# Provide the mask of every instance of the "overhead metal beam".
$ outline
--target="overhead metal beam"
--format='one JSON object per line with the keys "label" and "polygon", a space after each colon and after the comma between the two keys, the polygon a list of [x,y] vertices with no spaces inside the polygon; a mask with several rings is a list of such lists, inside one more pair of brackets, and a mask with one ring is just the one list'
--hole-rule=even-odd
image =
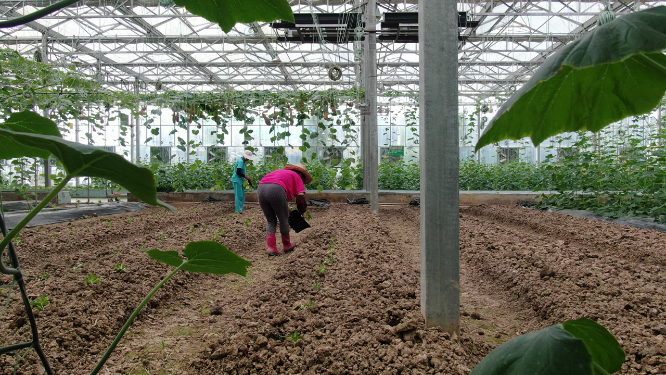
{"label": "overhead metal beam", "polygon": [[[200,65],[211,68],[270,68],[293,67],[310,67],[308,68],[322,67],[323,62],[223,62],[199,62],[196,64],[187,64],[188,67],[195,67]],[[487,66],[492,67],[499,66],[503,67],[522,66],[538,66],[539,62],[525,61],[488,61],[484,62],[480,61],[459,61],[458,66]],[[180,67],[184,65],[179,62],[168,62],[164,63],[152,62],[137,62],[133,63],[116,63],[112,65],[104,65],[102,66],[127,67],[136,67],[153,68],[160,67],[165,68]],[[376,65],[381,68],[384,67],[398,68],[402,67],[415,68],[419,67],[418,62],[383,62]],[[351,68],[360,65],[360,62],[341,62],[335,64],[342,68]],[[97,67],[96,63],[76,61],[73,65],[79,67]]]}
{"label": "overhead metal beam", "polygon": [[[298,43],[282,42],[279,37],[264,35],[266,36],[184,36],[164,35],[160,33],[156,35],[136,36],[100,36],[96,37],[76,36],[63,36],[52,41],[65,44],[80,43],[125,44],[203,44],[207,45],[228,44],[251,44],[278,43],[286,45],[302,45]],[[540,43],[549,41],[556,42],[573,40],[576,36],[575,34],[553,34],[535,35],[513,34],[502,34],[500,35],[472,35],[464,37],[466,41],[475,42],[495,41],[522,42],[531,42]],[[41,38],[37,36],[23,36],[21,37],[5,37],[0,42],[7,45],[40,43]],[[345,44],[352,44],[353,41]],[[385,41],[381,44],[389,43]]]}
{"label": "overhead metal beam", "polygon": [[[273,61],[279,60],[277,52],[273,48],[268,40],[269,39],[264,39],[263,44],[267,52]],[[254,22],[251,24],[254,30],[254,31],[257,36],[262,38],[266,38],[266,36],[258,22]],[[284,65],[280,65],[279,68],[283,75],[284,75],[285,81],[291,81],[292,79],[289,73],[286,69]]]}
{"label": "overhead metal beam", "polygon": [[[106,64],[115,64],[115,61],[102,55],[98,52],[87,47],[73,42],[70,47],[78,51],[79,54],[85,54],[97,59]],[[51,39],[60,39],[66,37],[35,21],[33,21],[26,24],[26,26],[41,33]],[[143,81],[147,81],[147,78],[143,76],[143,75],[125,67],[119,67],[118,69],[132,77]],[[12,18],[22,16],[13,10],[1,5],[0,6],[0,11]]]}
{"label": "overhead metal beam", "polygon": [[[564,46],[566,43],[562,41],[551,46],[544,51],[540,51],[538,56],[532,59],[531,62],[541,65],[548,57],[558,49]],[[589,19],[576,29],[572,31],[572,34],[576,34],[581,36],[587,33],[595,27],[598,19],[598,13],[597,15]],[[623,9],[630,11],[633,11],[632,5],[635,2],[624,2],[620,0],[613,2],[610,7],[612,11],[617,12]],[[531,74],[531,72],[527,72],[527,68],[522,68],[517,71],[510,74],[509,77],[515,77],[524,76],[527,74]]]}
{"label": "overhead metal beam", "polygon": [[[224,84],[231,85],[321,85],[344,86],[355,86],[355,81],[306,80],[281,81],[279,80],[224,80]],[[509,80],[493,79],[468,79],[460,78],[458,84],[490,84],[494,83],[511,84],[518,84],[526,82],[528,78],[513,79]],[[206,80],[161,80],[162,84],[185,86],[202,85],[213,85],[216,83]],[[377,81],[385,86],[396,85],[411,85],[420,83],[418,79],[410,80],[379,80]],[[104,82],[108,85],[125,85],[127,82],[114,81]]]}
{"label": "overhead metal beam", "polygon": [[[202,65],[199,65],[199,61],[192,57],[191,52],[184,50],[175,44],[162,42],[162,45],[168,50],[180,56],[183,60],[183,65],[187,65],[191,64],[196,65],[196,67],[200,72],[209,77],[210,82],[225,85],[225,84],[217,75]],[[158,38],[165,36],[159,30],[146,21],[140,18],[135,18],[130,20],[145,31],[148,35],[152,35]],[[127,15],[131,15],[135,14],[132,9],[125,6],[115,8],[118,11]]]}

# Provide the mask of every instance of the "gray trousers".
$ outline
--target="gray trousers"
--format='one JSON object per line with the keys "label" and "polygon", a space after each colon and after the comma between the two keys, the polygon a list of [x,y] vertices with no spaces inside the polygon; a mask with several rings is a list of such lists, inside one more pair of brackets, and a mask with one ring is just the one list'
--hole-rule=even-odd
{"label": "gray trousers", "polygon": [[289,208],[285,189],[281,185],[272,183],[260,183],[257,190],[258,200],[260,206],[267,220],[266,233],[271,234],[276,233],[278,219],[280,226],[280,232],[283,237],[289,235],[289,227],[288,220]]}

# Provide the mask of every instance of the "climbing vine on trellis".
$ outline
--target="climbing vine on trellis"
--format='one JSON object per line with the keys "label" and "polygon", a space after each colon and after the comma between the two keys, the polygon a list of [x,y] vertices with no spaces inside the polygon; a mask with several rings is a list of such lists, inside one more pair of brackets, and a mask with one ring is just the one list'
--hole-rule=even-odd
{"label": "climbing vine on trellis", "polygon": [[[357,107],[364,99],[363,89],[332,89],[320,91],[290,91],[274,92],[262,90],[248,91],[223,90],[197,93],[172,91],[134,94],[126,91],[116,92],[104,87],[92,77],[76,72],[74,67],[58,67],[21,57],[16,51],[0,50],[0,58],[3,87],[0,91],[1,117],[6,118],[12,113],[28,109],[38,108],[48,112],[48,117],[55,121],[63,133],[71,132],[77,120],[82,126],[81,135],[83,143],[94,144],[94,135],[104,135],[105,126],[117,119],[123,111],[129,111],[137,124],[149,131],[142,143],[147,144],[164,129],[155,124],[155,116],[159,116],[164,109],[171,109],[174,128],[168,135],[175,135],[177,127],[190,131],[195,136],[202,132],[202,123],[212,121],[218,126],[213,132],[217,139],[217,143],[223,145],[229,133],[228,125],[234,120],[246,124],[240,131],[244,138],[243,143],[247,148],[256,135],[247,127],[260,117],[270,129],[270,141],[276,143],[292,135],[291,126],[302,126],[305,120],[317,116],[317,131],[305,130],[300,136],[303,141],[300,150],[305,153],[317,141],[325,147],[357,145],[355,125],[358,117]],[[176,137],[175,146],[182,151],[201,145],[196,141]],[[128,146],[128,126],[121,123],[117,142],[122,146]],[[341,126],[344,134],[338,134],[336,126]]]}

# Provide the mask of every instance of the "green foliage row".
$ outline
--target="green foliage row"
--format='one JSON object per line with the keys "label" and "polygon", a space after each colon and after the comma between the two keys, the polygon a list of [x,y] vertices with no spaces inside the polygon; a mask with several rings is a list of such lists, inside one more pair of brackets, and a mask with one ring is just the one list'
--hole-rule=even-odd
{"label": "green foliage row", "polygon": [[[534,190],[548,180],[547,167],[529,163],[514,163],[499,165],[485,165],[469,159],[460,163],[460,190]],[[188,164],[180,163],[169,165],[154,165],[153,167],[157,180],[158,191],[180,192],[187,190],[232,190],[231,176],[233,172],[233,163],[225,163],[208,164],[197,162]],[[341,167],[334,167],[317,160],[309,162],[306,166],[315,179],[307,188],[313,190],[344,190],[363,189],[363,168],[362,164],[352,165],[353,159],[346,159]],[[395,162],[381,162],[378,169],[379,190],[420,190],[420,167],[418,163]],[[248,173],[256,182],[269,172],[283,167],[285,163],[267,161],[248,165]],[[547,190],[554,190],[555,184],[549,184]],[[562,170],[552,169],[553,174]]]}
{"label": "green foliage row", "polygon": [[666,175],[666,152],[662,146],[666,141],[666,131],[660,129],[655,133],[647,134],[637,125],[631,125],[627,131],[620,131],[620,142],[614,145],[602,144],[594,137],[580,135],[580,139],[563,160],[544,164],[546,175],[550,178],[546,181],[553,190],[559,191],[556,195],[545,197],[540,207],[545,208],[576,209],[586,209],[609,217],[632,216],[653,218],[659,222],[666,222],[666,193],[663,188]]}
{"label": "green foliage row", "polygon": [[[199,161],[193,163],[180,163],[168,165],[153,164],[150,168],[154,170],[158,192],[180,192],[188,190],[233,190],[231,179],[233,172],[234,163],[225,162],[215,163],[203,163]],[[329,190],[334,189],[346,182],[340,173],[338,177],[339,170],[315,159],[307,164],[307,169],[313,175],[314,181],[305,187],[314,190]],[[283,168],[287,163],[279,161],[268,160],[255,163],[248,163],[247,174],[252,178],[254,186],[267,174],[277,169]]]}

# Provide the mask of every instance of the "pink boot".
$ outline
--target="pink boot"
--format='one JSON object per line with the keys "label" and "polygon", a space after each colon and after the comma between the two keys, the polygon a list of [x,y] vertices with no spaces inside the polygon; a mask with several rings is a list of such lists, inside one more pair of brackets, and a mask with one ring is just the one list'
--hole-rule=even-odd
{"label": "pink boot", "polygon": [[281,253],[277,248],[277,244],[276,235],[275,233],[267,233],[267,236],[266,234],[268,248],[267,251],[268,255],[274,256],[278,255],[282,255],[282,251]]}
{"label": "pink boot", "polygon": [[296,243],[291,242],[290,240],[290,236],[288,235],[282,235],[282,243],[284,247],[284,252],[292,251],[296,246]]}

